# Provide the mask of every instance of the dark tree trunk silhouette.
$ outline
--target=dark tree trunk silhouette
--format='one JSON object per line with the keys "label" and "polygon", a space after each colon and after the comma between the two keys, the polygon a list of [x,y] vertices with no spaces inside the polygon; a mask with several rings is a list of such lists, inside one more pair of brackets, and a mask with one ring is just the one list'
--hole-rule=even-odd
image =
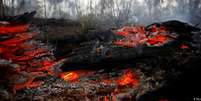
{"label": "dark tree trunk silhouette", "polygon": [[0,18],[4,17],[4,7],[3,0],[0,0]]}

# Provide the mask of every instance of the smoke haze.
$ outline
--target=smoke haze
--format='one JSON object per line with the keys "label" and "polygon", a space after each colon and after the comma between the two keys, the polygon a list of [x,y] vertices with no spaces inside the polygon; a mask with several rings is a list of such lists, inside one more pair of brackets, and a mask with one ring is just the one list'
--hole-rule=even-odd
{"label": "smoke haze", "polygon": [[25,12],[26,11],[38,10],[38,14],[37,17],[46,18],[55,18],[74,19],[78,19],[82,16],[89,16],[89,15],[94,18],[94,16],[97,20],[102,21],[119,23],[128,24],[126,23],[149,24],[155,22],[157,22],[169,20],[182,20],[182,21],[194,23],[198,21],[201,17],[201,0],[7,0],[5,1],[6,5],[10,8],[9,14],[13,14],[13,15]]}

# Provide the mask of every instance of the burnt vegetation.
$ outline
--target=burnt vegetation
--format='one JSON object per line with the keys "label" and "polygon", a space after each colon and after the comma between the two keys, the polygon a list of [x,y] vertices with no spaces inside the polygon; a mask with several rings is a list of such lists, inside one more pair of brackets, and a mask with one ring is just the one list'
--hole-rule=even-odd
{"label": "burnt vegetation", "polygon": [[188,1],[182,0],[115,0],[89,0],[85,3],[80,0],[18,0],[0,0],[0,100],[5,101],[99,101],[190,101],[201,97],[199,92],[200,86],[199,79],[200,75],[201,45],[201,29],[199,24],[201,11],[200,8],[201,0],[192,0]]}

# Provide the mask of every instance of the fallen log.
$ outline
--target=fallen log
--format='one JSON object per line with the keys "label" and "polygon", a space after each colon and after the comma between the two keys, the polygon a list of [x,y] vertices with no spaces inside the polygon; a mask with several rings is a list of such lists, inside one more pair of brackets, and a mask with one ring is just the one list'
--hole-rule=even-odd
{"label": "fallen log", "polygon": [[[80,43],[79,47],[75,49],[73,49],[71,53],[66,56],[67,60],[66,64],[70,67],[72,66],[77,68],[82,67],[86,67],[96,65],[101,65],[126,62],[130,61],[131,62],[141,59],[143,59],[163,56],[161,57],[169,56],[181,50],[182,49],[188,49],[189,46],[192,49],[191,43],[193,43],[193,40],[192,38],[194,33],[192,32],[198,32],[201,30],[200,29],[179,21],[170,21],[161,23],[160,24],[160,26],[164,26],[167,27],[169,33],[170,32],[175,33],[177,37],[171,38],[175,40],[173,41],[163,45],[157,46],[145,45],[140,45],[136,47],[130,48],[122,46],[117,45],[110,41],[116,41],[114,40],[108,41],[92,40],[94,41],[84,42]],[[155,24],[146,27],[146,30],[150,30],[152,26],[159,26],[159,25]],[[185,48],[182,48],[182,47],[185,42]],[[184,33],[186,29],[187,31],[188,29],[187,33]],[[172,29],[176,26],[175,30]],[[173,35],[169,34],[169,36]],[[188,40],[191,39],[192,39],[192,40]]]}
{"label": "fallen log", "polygon": [[[175,47],[166,46],[158,47],[148,47],[144,46],[136,48],[128,48],[116,46],[117,45],[100,46],[96,48],[90,47],[90,44],[89,46],[85,46],[86,48],[83,47],[81,50],[76,50],[67,57],[67,61],[66,63],[67,67],[76,67],[74,68],[66,68],[69,69],[75,69],[88,67],[91,66],[89,67],[97,66],[95,67],[102,66],[106,66],[111,64],[113,65],[121,63],[123,64],[126,63],[133,63],[136,61],[138,61],[144,59],[157,57],[162,56],[169,56],[175,52],[176,51]],[[102,46],[102,49],[98,50],[98,48],[101,48]]]}

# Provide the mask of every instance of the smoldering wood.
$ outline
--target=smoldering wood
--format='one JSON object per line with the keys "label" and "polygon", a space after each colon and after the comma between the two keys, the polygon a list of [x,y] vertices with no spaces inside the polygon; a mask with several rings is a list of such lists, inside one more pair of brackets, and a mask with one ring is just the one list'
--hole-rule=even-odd
{"label": "smoldering wood", "polygon": [[186,32],[184,33],[188,32],[191,32],[196,31],[194,32],[200,31],[200,28],[197,28],[196,24],[195,26],[194,26],[185,22],[183,22],[176,20],[171,20],[169,21],[157,23],[154,23],[150,25],[149,24],[146,28],[146,30],[149,30],[151,26],[155,25],[158,26],[163,26],[169,30],[170,31],[177,32],[182,34],[184,34],[180,32]]}
{"label": "smoldering wood", "polygon": [[[97,31],[85,33],[80,34],[76,35],[72,35],[66,36],[62,39],[60,39],[57,41],[64,42],[71,44],[78,43],[82,43],[92,41],[94,40],[95,41],[107,42],[112,40],[116,40],[122,38],[122,36],[120,36],[114,33],[114,32],[112,31],[116,29],[110,29],[102,31]],[[184,22],[179,21],[175,20],[171,20],[169,21],[157,23],[154,23],[147,26],[146,27],[145,29],[148,31],[149,31],[151,27],[155,25],[158,26],[164,26],[168,30],[172,32],[174,32],[181,35],[182,36],[189,37],[189,38],[193,35],[190,33],[195,32],[199,32],[200,30],[201,29],[197,27]]]}
{"label": "smoldering wood", "polygon": [[185,40],[190,41],[194,40],[192,38],[192,33],[195,32],[200,32],[201,30],[200,28],[199,28],[195,25],[188,24],[188,23],[175,20],[171,20],[169,21],[157,23],[154,23],[150,25],[149,24],[146,28],[146,30],[150,30],[151,26],[163,26],[168,30],[171,32],[173,32],[179,34],[179,36],[178,40]]}
{"label": "smoldering wood", "polygon": [[[160,23],[152,24],[146,27],[146,30],[149,30],[150,27],[154,25],[167,27],[169,31],[171,31],[179,35],[179,37],[175,39],[175,41],[159,47],[152,47],[144,45],[143,46],[139,46],[135,48],[129,48],[118,46],[114,44],[113,44],[111,40],[115,40],[120,38],[119,36],[115,36],[110,39],[105,40],[104,38],[111,35],[106,35],[108,34],[116,34],[114,33],[108,33],[105,35],[103,34],[97,34],[102,37],[102,39],[98,38],[96,33],[94,34],[89,34],[92,35],[92,38],[85,38],[85,42],[79,41],[81,42],[78,48],[72,50],[72,52],[66,56],[67,60],[67,65],[79,67],[80,66],[86,65],[86,66],[94,64],[101,64],[105,63],[105,64],[109,63],[122,62],[132,60],[134,61],[138,59],[143,59],[150,57],[167,56],[171,54],[175,54],[173,53],[178,50],[181,44],[185,42],[187,44],[188,44],[191,49],[193,49],[192,43],[193,43],[192,37],[194,33],[195,32],[199,33],[200,29],[198,28],[183,22],[177,21],[167,21],[169,22],[164,22]],[[79,39],[78,36],[77,39]],[[83,38],[84,37],[80,38],[83,39]]]}

